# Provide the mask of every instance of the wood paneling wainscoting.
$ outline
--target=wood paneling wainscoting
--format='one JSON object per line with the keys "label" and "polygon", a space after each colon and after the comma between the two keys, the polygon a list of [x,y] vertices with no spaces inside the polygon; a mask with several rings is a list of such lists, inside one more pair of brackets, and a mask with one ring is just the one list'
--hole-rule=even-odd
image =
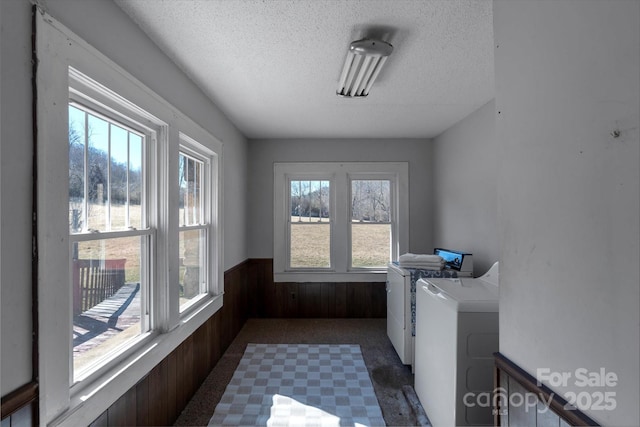
{"label": "wood paneling wainscoting", "polygon": [[250,283],[249,306],[249,317],[265,318],[386,318],[386,295],[385,282],[355,282],[295,283],[289,282],[273,283],[273,259],[251,259],[249,268]]}

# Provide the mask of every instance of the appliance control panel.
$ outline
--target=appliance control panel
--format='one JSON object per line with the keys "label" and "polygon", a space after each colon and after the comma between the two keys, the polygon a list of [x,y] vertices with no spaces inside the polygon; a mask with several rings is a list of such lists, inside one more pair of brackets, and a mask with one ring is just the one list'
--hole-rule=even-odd
{"label": "appliance control panel", "polygon": [[443,248],[434,248],[434,254],[440,256],[444,259],[446,268],[447,268],[464,273],[473,274],[473,257],[471,253],[462,252]]}

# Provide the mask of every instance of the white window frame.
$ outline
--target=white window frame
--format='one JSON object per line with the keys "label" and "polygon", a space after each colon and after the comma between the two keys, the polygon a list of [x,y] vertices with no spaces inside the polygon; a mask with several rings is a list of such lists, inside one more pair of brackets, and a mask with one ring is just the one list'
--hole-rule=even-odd
{"label": "white window frame", "polygon": [[[38,10],[36,14],[37,94],[37,193],[38,290],[39,410],[41,425],[64,426],[88,425],[149,372],[223,306],[222,242],[221,177],[222,143],[116,64],[97,51],[45,12]],[[124,112],[154,133],[147,166],[150,188],[148,198],[149,226],[153,242],[149,267],[150,283],[149,311],[151,330],[139,336],[135,344],[125,352],[72,385],[72,357],[70,341],[72,318],[72,298],[70,274],[70,249],[68,203],[68,104],[76,96],[84,97],[109,116],[118,117]],[[181,133],[188,135],[212,152],[215,163],[211,192],[211,225],[212,229],[209,292],[183,312],[179,312],[178,267],[178,211],[172,207],[178,205],[178,153]]]}
{"label": "white window frame", "polygon": [[[351,179],[383,179],[391,181],[392,203],[392,238],[390,259],[396,259],[399,254],[407,252],[408,246],[409,215],[408,162],[306,162],[302,163],[274,163],[274,282],[356,282],[383,281],[386,274],[386,268],[351,268],[351,245],[350,228],[351,216],[350,205]],[[292,269],[288,264],[290,258],[289,237],[289,203],[290,181],[299,179],[328,179],[331,183],[331,192],[330,209],[332,213],[331,232],[331,268],[327,269],[298,268]]]}
{"label": "white window frame", "polygon": [[[146,214],[142,221],[142,229],[135,229],[114,231],[92,232],[86,229],[86,222],[81,233],[69,234],[69,251],[73,243],[93,240],[140,236],[147,238],[142,247],[147,249],[140,255],[147,260],[141,267],[141,323],[142,331],[139,336],[130,340],[116,349],[120,353],[116,358],[112,351],[104,358],[100,358],[78,372],[70,371],[71,391],[80,388],[117,364],[123,356],[132,354],[143,346],[154,329],[151,302],[152,292],[150,284],[155,278],[155,270],[151,265],[158,226],[158,220],[150,208],[159,205],[158,196],[161,190],[157,183],[158,174],[157,159],[161,154],[158,149],[158,140],[163,140],[167,130],[167,125],[124,99],[120,98],[103,86],[71,67],[69,67],[69,103],[111,122],[117,122],[144,134],[143,179],[143,191],[142,198],[143,210]],[[69,337],[71,349],[73,351],[72,337]],[[86,208],[84,214],[86,220]]]}
{"label": "white window frame", "polygon": [[203,210],[201,214],[201,224],[179,227],[177,231],[192,230],[204,230],[206,237],[203,249],[205,253],[201,257],[204,261],[204,278],[205,282],[204,289],[200,288],[200,293],[190,301],[179,307],[181,317],[188,316],[204,297],[217,295],[218,290],[211,278],[217,277],[220,264],[210,260],[215,259],[218,248],[215,243],[215,236],[218,232],[215,228],[213,219],[218,217],[218,205],[211,202],[217,199],[218,188],[216,184],[217,171],[219,170],[218,157],[215,152],[184,133],[180,132],[179,152],[204,163],[204,175],[201,179],[202,183]]}

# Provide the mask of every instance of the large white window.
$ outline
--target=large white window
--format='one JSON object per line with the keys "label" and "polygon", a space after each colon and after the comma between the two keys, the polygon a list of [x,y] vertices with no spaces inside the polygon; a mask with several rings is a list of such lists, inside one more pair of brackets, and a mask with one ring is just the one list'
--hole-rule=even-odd
{"label": "large white window", "polygon": [[73,90],[68,112],[69,158],[69,229],[73,323],[73,378],[75,383],[111,358],[142,334],[150,330],[149,289],[154,229],[149,226],[149,203],[154,204],[156,199],[150,195],[145,167],[153,149],[154,132],[130,121],[126,124],[99,112],[89,99],[79,96],[77,90]]}
{"label": "large white window", "polygon": [[275,163],[274,168],[274,277],[276,281],[367,281],[380,280],[380,275],[385,273],[387,264],[408,248],[408,167],[407,163],[381,162],[377,163]]}
{"label": "large white window", "polygon": [[43,424],[67,426],[88,425],[127,391],[220,308],[223,294],[220,203],[220,168],[222,144],[205,130],[46,14],[37,13],[37,171],[38,313],[40,417]]}
{"label": "large white window", "polygon": [[179,284],[180,290],[180,311],[183,312],[210,292],[209,279],[212,275],[211,266],[209,260],[216,248],[211,244],[213,231],[211,219],[214,213],[211,201],[217,196],[213,190],[212,171],[216,169],[215,153],[185,135],[181,135],[181,141],[178,164],[179,203],[178,207],[179,221],[180,276]]}
{"label": "large white window", "polygon": [[[71,393],[81,390],[143,348],[171,322],[171,305],[178,305],[166,290],[167,277],[159,261],[170,249],[157,244],[170,230],[170,218],[164,214],[170,189],[162,184],[169,172],[165,165],[169,158],[171,139],[168,123],[69,64],[67,68],[68,98],[66,114],[67,160],[64,166],[49,157],[38,168],[45,173],[54,173],[55,166],[68,171],[67,185],[61,182],[50,182],[48,193],[40,194],[46,209],[54,204],[53,196],[66,190],[68,203],[64,216],[68,219],[67,288],[66,293],[71,295],[71,320],[67,330],[71,348],[69,382]],[[44,262],[40,271],[47,277],[53,273]],[[42,223],[45,230],[54,227],[48,216]],[[170,310],[162,310],[162,306],[168,303]],[[104,71],[96,77],[106,77]]]}

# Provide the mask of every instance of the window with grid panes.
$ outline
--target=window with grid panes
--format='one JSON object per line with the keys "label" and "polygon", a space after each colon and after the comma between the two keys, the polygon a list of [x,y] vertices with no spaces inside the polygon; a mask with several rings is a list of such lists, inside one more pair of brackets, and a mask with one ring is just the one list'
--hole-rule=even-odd
{"label": "window with grid panes", "polygon": [[316,163],[275,163],[274,171],[274,281],[361,281],[380,280],[377,275],[386,273],[387,264],[406,249],[408,237],[408,167],[406,163],[390,162],[369,163],[363,162],[339,163],[320,162]]}
{"label": "window with grid panes", "polygon": [[113,357],[142,334],[150,330],[149,307],[149,280],[151,252],[155,230],[149,226],[148,213],[146,163],[149,148],[152,144],[152,132],[125,115],[110,114],[96,103],[93,109],[90,100],[73,95],[68,107],[69,159],[68,163],[70,268],[72,307],[73,378],[75,382]]}
{"label": "window with grid panes", "polygon": [[[153,368],[222,307],[223,300],[220,177],[222,143],[200,126],[40,9],[33,15],[36,23],[37,148],[36,212],[37,234],[38,348],[41,355],[38,366],[40,395],[39,414],[42,423],[63,426],[88,425]],[[179,290],[181,259],[196,270],[197,295],[184,302]],[[181,196],[180,163],[188,169],[182,177],[187,183]],[[193,242],[194,251],[180,250]],[[188,212],[180,217],[185,201]]]}
{"label": "window with grid panes", "polygon": [[208,261],[211,248],[210,241],[211,231],[211,211],[209,202],[211,198],[211,157],[201,145],[183,135],[181,142],[178,163],[179,201],[179,240],[180,271],[179,275],[180,299],[180,308],[182,312],[201,296],[206,294],[209,290],[208,282],[210,274]]}

